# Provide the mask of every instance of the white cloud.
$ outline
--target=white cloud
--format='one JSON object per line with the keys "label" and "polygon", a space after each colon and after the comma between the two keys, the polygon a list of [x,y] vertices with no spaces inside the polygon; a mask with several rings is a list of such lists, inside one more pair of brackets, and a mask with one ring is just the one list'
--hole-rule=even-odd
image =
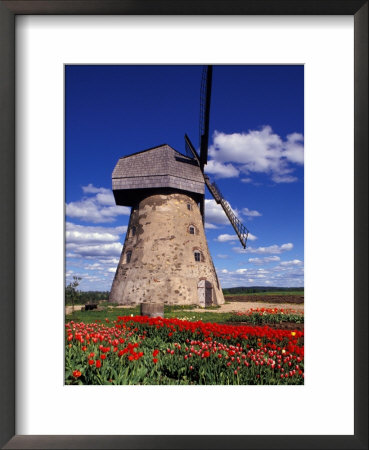
{"label": "white cloud", "polygon": [[295,260],[285,261],[280,262],[280,265],[283,266],[299,266],[303,264],[302,261],[301,261],[297,259],[293,259]]}
{"label": "white cloud", "polygon": [[67,242],[78,242],[78,243],[82,242],[86,243],[109,242],[116,240],[116,236],[110,233],[83,233],[76,231],[66,231],[66,238]]}
{"label": "white cloud", "polygon": [[86,226],[74,224],[70,222],[66,222],[66,243],[87,244],[94,244],[103,243],[114,242],[119,240],[121,235],[126,231],[127,227],[125,226],[113,227],[91,226]]}
{"label": "white cloud", "polygon": [[[66,241],[67,257],[95,259],[104,258],[94,264],[117,264],[119,260],[115,257],[120,256],[122,245],[120,241],[127,228],[126,226],[111,227],[97,226],[88,226],[78,225],[71,222],[66,222]],[[98,266],[91,263],[88,267],[88,270],[97,270]]]}
{"label": "white cloud", "polygon": [[263,286],[295,287],[304,285],[304,276],[303,261],[300,265],[278,265],[267,269],[251,267],[246,270],[242,268],[232,271],[228,269],[224,269],[217,274],[223,287],[250,286],[254,285]]}
{"label": "white cloud", "polygon": [[249,232],[248,235],[248,240],[253,241],[257,240],[258,239],[257,236],[256,236]]}
{"label": "white cloud", "polygon": [[303,137],[300,133],[292,133],[287,136],[287,142],[285,143],[284,156],[290,161],[299,164],[304,164],[304,158]]}
{"label": "white cloud", "polygon": [[100,205],[109,206],[115,206],[115,200],[113,195],[112,192],[105,192],[101,193],[98,193],[96,196],[96,200]]}
{"label": "white cloud", "polygon": [[76,256],[85,257],[95,257],[93,258],[104,256],[110,257],[115,256],[120,256],[122,249],[122,244],[118,242],[106,244],[86,245],[80,245],[72,243],[66,244],[67,251],[71,250]]}
{"label": "white cloud", "polygon": [[265,257],[261,258],[257,257],[253,258],[249,258],[248,261],[253,264],[260,265],[267,263],[280,261],[280,257],[276,256],[268,256],[270,257]]}
{"label": "white cloud", "polygon": [[259,247],[257,248],[249,247],[245,249],[241,249],[237,247],[231,249],[237,253],[245,253],[266,254],[279,254],[285,251],[289,251],[293,248],[293,244],[291,243],[285,243],[287,244],[283,244],[280,246],[275,244],[267,247]]}
{"label": "white cloud", "polygon": [[229,225],[230,223],[222,207],[218,204],[217,204],[215,200],[205,199],[205,216],[208,227],[212,225]]}
{"label": "white cloud", "polygon": [[272,176],[272,180],[277,183],[290,183],[295,182],[299,179],[298,178],[293,176],[287,175],[279,175],[277,174]]}
{"label": "white cloud", "polygon": [[[206,222],[205,227],[210,229],[214,228],[218,228],[217,225],[231,225],[231,224],[223,209],[221,205],[216,203],[216,201],[212,199],[205,199],[205,214]],[[235,209],[228,203],[231,209],[236,216],[240,217],[239,210]]]}
{"label": "white cloud", "polygon": [[124,234],[127,230],[127,226],[123,225],[110,227],[105,225],[81,225],[73,223],[74,222],[67,221],[66,224],[66,230],[69,231],[92,232],[104,232],[113,233],[117,235]]}
{"label": "white cloud", "polygon": [[98,188],[94,186],[91,183],[86,186],[82,186],[82,189],[84,193],[91,194],[95,194],[101,192],[107,191],[107,189],[105,188]]}
{"label": "white cloud", "polygon": [[[235,234],[229,235],[231,234],[220,234],[215,240],[219,242],[225,242],[236,241],[239,239],[237,235]],[[257,237],[250,233],[248,235],[248,240],[249,240],[253,241],[257,239]]]}
{"label": "white cloud", "polygon": [[240,181],[244,183],[251,183],[253,181],[252,178],[246,177],[247,178],[242,178]]}
{"label": "white cloud", "polygon": [[206,222],[205,223],[205,229],[218,229],[219,227],[213,224]]}
{"label": "white cloud", "polygon": [[243,208],[242,211],[242,215],[243,215],[249,218],[258,217],[262,216],[261,215],[261,213],[256,210],[250,210],[247,208]]}
{"label": "white cloud", "polygon": [[121,206],[110,206],[106,207],[99,205],[95,198],[88,198],[80,201],[70,203],[66,205],[66,215],[72,218],[76,218],[83,221],[87,221],[95,223],[104,223],[113,222],[118,215],[129,215],[130,213],[129,208]]}
{"label": "white cloud", "polygon": [[238,236],[236,235],[224,234],[220,234],[215,240],[219,242],[223,242],[236,241],[238,240]]}
{"label": "white cloud", "polygon": [[[247,176],[251,173],[265,173],[271,175],[273,180],[277,183],[286,182],[292,182],[294,177],[290,175],[294,170],[294,165],[302,165],[304,161],[303,144],[303,136],[298,133],[288,134],[286,141],[273,132],[271,126],[265,126],[260,130],[251,130],[247,132],[228,134],[219,131],[215,131],[213,135],[213,143],[209,148],[209,155],[212,159],[208,163],[213,170],[218,167],[222,177],[231,176],[236,176],[236,171],[242,171],[246,176],[242,180],[245,182],[250,182],[251,178]],[[232,166],[232,172],[229,176],[224,167]]]}
{"label": "white cloud", "polygon": [[225,164],[221,162],[214,160],[209,160],[206,166],[206,173],[209,173],[214,175],[218,178],[227,178],[238,177],[240,171],[231,164]]}
{"label": "white cloud", "polygon": [[[71,202],[66,205],[66,215],[72,218],[76,218],[82,221],[87,221],[95,223],[107,223],[112,222],[120,215],[130,215],[130,208],[122,206],[115,205],[114,197],[111,191],[105,188],[99,188],[90,184],[87,186],[83,186],[82,189],[84,193],[88,195],[88,196],[79,201]],[[92,196],[91,194],[96,194]]]}
{"label": "white cloud", "polygon": [[84,268],[87,270],[96,270],[100,271],[104,270],[104,267],[99,263],[95,263],[93,264],[87,264]]}

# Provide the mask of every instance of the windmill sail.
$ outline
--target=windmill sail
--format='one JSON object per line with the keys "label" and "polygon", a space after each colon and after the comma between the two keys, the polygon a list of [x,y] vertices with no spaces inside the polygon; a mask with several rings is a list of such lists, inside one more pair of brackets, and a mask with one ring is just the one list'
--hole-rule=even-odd
{"label": "windmill sail", "polygon": [[[210,106],[212,79],[212,66],[206,66],[203,71],[201,87],[200,112],[200,119],[199,128],[200,140],[199,145],[200,149],[200,153],[197,152],[186,133],[185,136],[185,144],[186,154],[197,162],[204,177],[205,183],[217,203],[221,205],[225,213],[233,227],[243,247],[245,249],[249,232],[233,212],[229,204],[223,197],[215,183],[211,183],[209,177],[204,174],[204,167],[207,163],[208,155],[209,122],[210,116]],[[205,225],[205,197],[200,198],[200,210],[203,222]]]}
{"label": "windmill sail", "polygon": [[213,196],[216,202],[221,205],[226,215],[230,221],[243,247],[246,248],[246,245],[249,231],[248,230],[237,217],[232,210],[228,202],[224,198],[218,188],[215,182],[210,182],[209,176],[204,175],[206,185]]}
{"label": "windmill sail", "polygon": [[212,89],[212,66],[209,65],[204,67],[201,86],[200,107],[199,135],[200,155],[200,167],[202,171],[207,163],[208,151],[209,126],[210,114],[211,87]]}

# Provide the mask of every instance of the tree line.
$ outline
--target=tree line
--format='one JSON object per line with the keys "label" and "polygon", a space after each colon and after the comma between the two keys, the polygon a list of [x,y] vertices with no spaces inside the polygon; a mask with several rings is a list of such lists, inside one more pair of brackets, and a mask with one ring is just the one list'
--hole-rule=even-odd
{"label": "tree line", "polygon": [[108,300],[109,296],[109,291],[81,291],[77,289],[81,278],[77,277],[73,277],[73,282],[67,285],[65,289],[65,301],[66,305],[83,304],[92,303],[96,303],[102,300]]}

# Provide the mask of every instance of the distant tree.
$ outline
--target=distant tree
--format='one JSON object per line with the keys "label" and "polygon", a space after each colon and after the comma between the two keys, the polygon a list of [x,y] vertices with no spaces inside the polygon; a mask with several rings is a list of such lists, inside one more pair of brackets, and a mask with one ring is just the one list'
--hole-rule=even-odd
{"label": "distant tree", "polygon": [[81,277],[73,276],[73,281],[66,286],[65,291],[65,295],[67,300],[71,301],[72,305],[72,311],[74,314],[74,307],[75,303],[80,295],[80,291],[77,290],[78,287],[82,279]]}

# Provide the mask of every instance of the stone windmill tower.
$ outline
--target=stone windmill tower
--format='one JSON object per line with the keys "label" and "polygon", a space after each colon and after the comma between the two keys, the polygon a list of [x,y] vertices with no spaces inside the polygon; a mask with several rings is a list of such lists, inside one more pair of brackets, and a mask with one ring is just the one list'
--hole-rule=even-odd
{"label": "stone windmill tower", "polygon": [[132,207],[123,249],[113,282],[109,302],[128,305],[142,303],[197,304],[201,306],[219,305],[224,303],[224,298],[208,247],[204,229],[204,201],[206,184],[217,203],[221,204],[245,249],[248,231],[237,218],[215,184],[204,173],[204,166],[207,162],[212,67],[208,66],[204,70],[202,79],[200,125],[200,156],[185,134],[186,156],[166,144],[151,148],[119,159],[112,174],[112,186],[116,204]]}

